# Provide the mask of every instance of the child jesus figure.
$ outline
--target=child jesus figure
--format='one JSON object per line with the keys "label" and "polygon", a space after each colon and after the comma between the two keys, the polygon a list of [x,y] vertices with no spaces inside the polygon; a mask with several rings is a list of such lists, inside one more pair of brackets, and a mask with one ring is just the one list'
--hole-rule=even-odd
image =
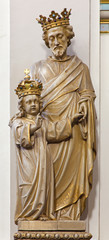
{"label": "child jesus figure", "polygon": [[50,162],[49,144],[56,143],[63,141],[71,137],[71,129],[76,122],[81,120],[83,116],[82,114],[77,114],[71,119],[64,119],[59,122],[54,123],[48,122],[41,117],[40,112],[40,97],[42,89],[42,83],[38,80],[30,80],[30,76],[26,74],[25,79],[21,81],[16,90],[16,94],[18,95],[19,101],[18,103],[19,113],[15,114],[13,118],[10,121],[10,125],[12,129],[14,137],[16,149],[17,163],[17,198],[15,216],[15,222],[17,225],[19,220],[48,220],[56,218],[55,210],[54,181],[53,163]]}

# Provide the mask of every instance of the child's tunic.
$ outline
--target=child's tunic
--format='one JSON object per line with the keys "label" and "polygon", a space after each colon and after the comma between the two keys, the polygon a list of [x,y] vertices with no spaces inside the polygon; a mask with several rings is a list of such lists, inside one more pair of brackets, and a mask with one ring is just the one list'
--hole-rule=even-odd
{"label": "child's tunic", "polygon": [[12,127],[16,146],[17,162],[17,200],[15,216],[15,224],[20,219],[34,220],[39,218],[41,214],[45,214],[49,219],[53,219],[54,209],[54,178],[53,165],[50,159],[51,159],[50,154],[47,154],[47,143],[57,141],[57,142],[68,138],[71,136],[71,124],[69,119],[63,120],[60,122],[53,123],[51,122],[43,122],[42,127],[38,130],[31,137],[30,132],[30,125],[35,123],[34,121],[23,117],[22,118],[18,118],[14,120]]}

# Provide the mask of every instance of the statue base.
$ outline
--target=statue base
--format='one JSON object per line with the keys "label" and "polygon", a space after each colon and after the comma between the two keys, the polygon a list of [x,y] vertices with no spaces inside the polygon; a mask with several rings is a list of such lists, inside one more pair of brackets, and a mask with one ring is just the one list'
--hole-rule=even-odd
{"label": "statue base", "polygon": [[86,232],[85,230],[86,230],[85,222],[83,221],[68,221],[64,220],[62,221],[19,221],[18,226],[18,232],[14,234],[14,240],[20,240],[22,239],[27,240],[34,239],[41,240],[39,239],[48,240],[46,239],[50,240],[59,239],[61,240],[64,239],[68,240],[66,239],[75,240],[73,239],[83,240],[88,240],[92,238],[92,236],[91,234]]}

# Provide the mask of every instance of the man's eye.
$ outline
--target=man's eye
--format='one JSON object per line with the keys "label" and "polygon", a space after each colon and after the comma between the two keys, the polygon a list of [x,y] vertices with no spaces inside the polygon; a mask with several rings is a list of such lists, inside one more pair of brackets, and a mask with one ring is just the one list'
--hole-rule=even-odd
{"label": "man's eye", "polygon": [[51,36],[49,39],[49,40],[53,41],[54,39],[55,38]]}
{"label": "man's eye", "polygon": [[61,34],[59,34],[58,37],[61,38],[64,36]]}

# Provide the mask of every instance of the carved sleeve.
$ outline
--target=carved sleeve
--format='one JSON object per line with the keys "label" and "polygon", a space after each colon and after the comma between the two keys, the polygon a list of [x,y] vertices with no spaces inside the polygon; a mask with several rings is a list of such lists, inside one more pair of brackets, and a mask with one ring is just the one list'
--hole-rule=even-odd
{"label": "carved sleeve", "polygon": [[78,109],[80,105],[85,102],[86,103],[87,111],[87,117],[79,124],[80,126],[80,128],[83,139],[88,141],[88,139],[91,135],[91,139],[93,139],[93,144],[91,145],[95,145],[95,117],[96,117],[95,113],[94,100],[96,97],[94,89],[92,84],[88,67],[84,64],[83,76],[81,82],[79,89],[79,96],[80,96],[78,104]]}
{"label": "carved sleeve", "polygon": [[83,64],[83,74],[80,86],[79,87],[79,92],[80,98],[79,103],[83,102],[84,101],[90,100],[94,100],[96,96],[95,93],[92,83],[90,76],[89,70],[87,66],[88,65]]}
{"label": "carved sleeve", "polygon": [[20,147],[27,148],[31,148],[34,144],[34,136],[31,137],[30,134],[30,124],[26,122],[18,121],[20,120],[15,120],[12,127],[15,141],[16,145]]}
{"label": "carved sleeve", "polygon": [[72,133],[71,124],[70,120],[67,118],[55,123],[49,122],[48,123],[46,127],[46,138],[48,142],[60,142],[66,140],[70,137],[71,137]]}

